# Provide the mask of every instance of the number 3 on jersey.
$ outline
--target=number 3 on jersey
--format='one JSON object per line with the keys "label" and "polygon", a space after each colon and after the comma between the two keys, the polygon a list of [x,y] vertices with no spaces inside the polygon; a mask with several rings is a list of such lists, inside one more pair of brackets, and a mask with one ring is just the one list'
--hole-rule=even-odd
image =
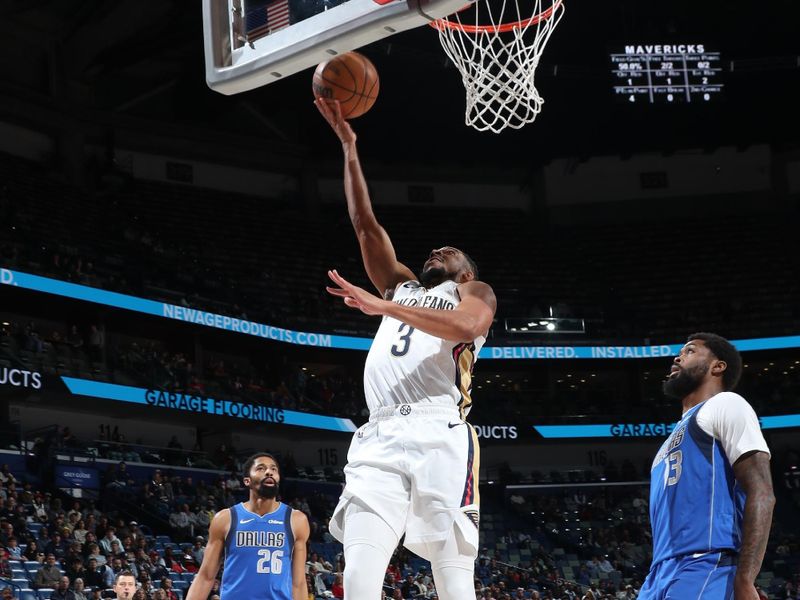
{"label": "number 3 on jersey", "polygon": [[273,574],[277,575],[282,572],[282,566],[283,550],[275,550],[271,551],[267,549],[262,549],[258,551],[258,555],[262,557],[257,562],[257,573]]}
{"label": "number 3 on jersey", "polygon": [[[397,332],[400,334],[396,344],[391,347],[391,353],[393,356],[400,357],[406,355],[410,349],[411,336],[415,330],[415,328],[402,322]],[[403,333],[404,329],[407,329],[407,332]]]}

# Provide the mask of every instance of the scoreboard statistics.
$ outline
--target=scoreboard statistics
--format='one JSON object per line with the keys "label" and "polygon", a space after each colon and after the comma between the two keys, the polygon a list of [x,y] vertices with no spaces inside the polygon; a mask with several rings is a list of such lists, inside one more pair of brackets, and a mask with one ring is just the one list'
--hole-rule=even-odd
{"label": "scoreboard statistics", "polygon": [[723,88],[720,52],[709,51],[704,44],[631,44],[624,46],[623,51],[610,54],[614,84],[614,95],[618,100],[629,103],[669,104],[674,103],[708,103],[720,98]]}

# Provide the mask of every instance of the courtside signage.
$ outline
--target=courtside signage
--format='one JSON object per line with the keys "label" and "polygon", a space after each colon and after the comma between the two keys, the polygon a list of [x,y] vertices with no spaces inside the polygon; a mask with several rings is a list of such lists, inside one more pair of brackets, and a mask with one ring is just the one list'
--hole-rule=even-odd
{"label": "courtside signage", "polygon": [[[636,423],[618,423],[614,424],[558,425],[534,425],[533,429],[545,439],[590,438],[646,438],[653,437],[662,438],[668,436],[674,428],[675,423],[660,423],[656,424]],[[762,430],[800,427],[800,414],[783,415],[759,417]]]}
{"label": "courtside signage", "polygon": [[72,394],[122,402],[137,404],[155,409],[169,409],[195,413],[223,416],[257,422],[272,423],[343,432],[353,432],[357,429],[350,419],[327,416],[288,410],[243,402],[216,399],[205,396],[141,388],[62,376],[62,380]]}
{"label": "courtside signage", "polygon": [[[155,301],[7,269],[0,269],[0,284],[21,288],[133,311],[290,344],[339,349],[368,350],[372,342],[371,338],[296,331],[181,306]],[[488,346],[481,349],[479,359],[531,360],[584,359],[640,359],[669,357],[677,355],[684,343],[676,344],[644,346]],[[731,340],[740,351],[749,351],[800,348],[800,336]]]}
{"label": "courtside signage", "polygon": [[15,286],[20,288],[52,294],[176,320],[292,344],[358,350],[368,350],[372,339],[308,332],[300,332],[199,310],[146,299],[35,275],[0,268],[0,284]]}

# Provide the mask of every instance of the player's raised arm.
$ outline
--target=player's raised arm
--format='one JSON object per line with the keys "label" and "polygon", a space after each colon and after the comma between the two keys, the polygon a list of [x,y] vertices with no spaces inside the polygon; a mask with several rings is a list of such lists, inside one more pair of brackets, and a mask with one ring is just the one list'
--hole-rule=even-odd
{"label": "player's raised arm", "polygon": [[347,281],[336,271],[329,271],[329,278],[340,287],[326,287],[328,292],[343,299],[348,306],[358,309],[368,315],[383,315],[392,317],[426,333],[444,339],[457,342],[470,342],[481,336],[486,336],[493,320],[497,305],[495,294],[489,285],[480,281],[470,281],[460,284],[458,290],[462,302],[453,310],[437,310],[429,308],[405,306],[381,299]]}
{"label": "player's raised arm", "polygon": [[294,544],[292,558],[292,592],[293,600],[308,600],[308,591],[306,579],[306,571],[307,545],[310,534],[310,528],[307,516],[302,512],[298,510],[293,510],[291,517],[291,524],[294,537]]}
{"label": "player's raised arm", "polygon": [[202,563],[186,595],[186,600],[207,600],[219,570],[226,536],[230,526],[230,509],[224,509],[217,513],[213,518],[209,528],[209,538],[205,549]]}
{"label": "player's raised arm", "polygon": [[390,296],[399,283],[416,278],[412,271],[406,266],[398,261],[391,241],[387,233],[377,220],[372,209],[367,187],[358,156],[356,144],[356,134],[341,114],[339,103],[330,103],[318,98],[316,105],[342,142],[345,162],[344,174],[345,190],[349,215],[359,243],[364,264],[369,277],[383,298]]}
{"label": "player's raised arm", "polygon": [[736,479],[746,494],[743,518],[741,529],[742,537],[738,566],[734,583],[735,600],[758,598],[754,585],[755,580],[760,570],[766,549],[772,520],[773,509],[775,502],[770,471],[770,455],[764,452],[755,451],[744,455],[737,460],[733,467]]}

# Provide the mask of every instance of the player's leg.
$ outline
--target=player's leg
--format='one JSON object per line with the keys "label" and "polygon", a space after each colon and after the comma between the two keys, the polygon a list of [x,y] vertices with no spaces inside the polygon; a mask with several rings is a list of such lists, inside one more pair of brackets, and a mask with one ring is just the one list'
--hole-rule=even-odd
{"label": "player's leg", "polygon": [[386,571],[391,557],[399,541],[398,536],[383,518],[356,500],[352,500],[345,509],[344,549],[345,565],[343,580],[346,600],[367,600],[379,598]]}
{"label": "player's leg", "polygon": [[479,448],[476,433],[472,427],[461,421],[457,410],[446,407],[430,407],[424,426],[411,427],[408,434],[410,441],[409,446],[417,449],[412,466],[411,507],[406,525],[405,547],[431,561],[438,597],[443,600],[462,600],[475,597],[474,576],[474,565],[478,550],[478,526],[480,505],[478,488]]}
{"label": "player's leg", "polygon": [[638,599],[643,600],[663,600],[666,588],[670,580],[675,561],[671,559],[663,561],[656,565],[652,566],[639,592]]}
{"label": "player's leg", "polygon": [[475,597],[474,566],[477,555],[477,550],[473,545],[467,542],[458,525],[454,524],[452,534],[442,542],[428,542],[427,547],[427,553],[431,561],[434,581],[438,596],[442,600],[462,600]]}
{"label": "player's leg", "polygon": [[725,553],[710,553],[699,557],[686,557],[681,559],[664,597],[665,600],[733,600],[733,582],[736,569],[732,555]]}

